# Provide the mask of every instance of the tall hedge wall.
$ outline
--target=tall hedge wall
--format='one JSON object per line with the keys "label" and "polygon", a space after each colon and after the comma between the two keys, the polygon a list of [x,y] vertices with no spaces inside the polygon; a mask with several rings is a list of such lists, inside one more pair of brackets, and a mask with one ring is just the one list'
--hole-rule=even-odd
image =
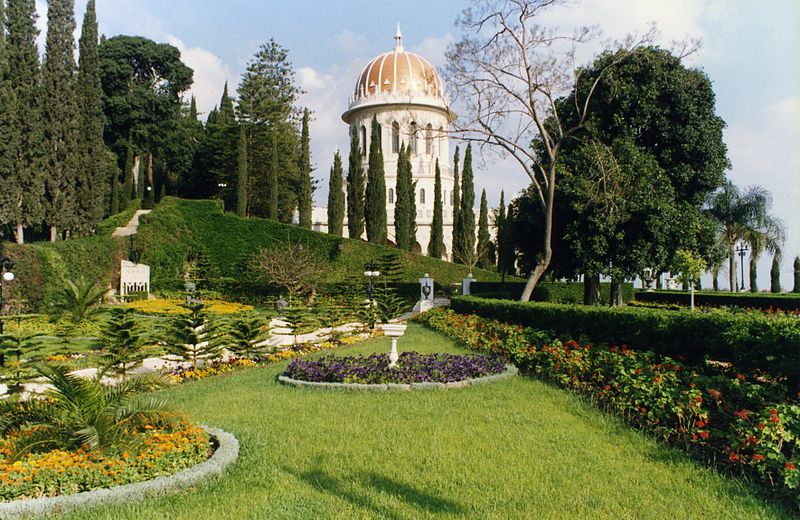
{"label": "tall hedge wall", "polygon": [[[800,310],[800,294],[792,293],[741,293],[719,292],[695,292],[695,304],[701,306],[718,307],[723,306],[749,308],[766,310],[771,309],[789,311]],[[634,297],[636,301],[652,303],[661,303],[689,305],[689,293],[680,291],[637,291]]]}
{"label": "tall hedge wall", "polygon": [[620,345],[625,344],[631,348],[651,351],[696,363],[709,359],[731,362],[740,370],[758,369],[778,377],[787,377],[792,385],[800,384],[800,319],[765,315],[755,313],[735,314],[718,311],[713,312],[669,311],[654,309],[602,307],[494,300],[463,296],[452,299],[452,308],[460,313],[479,315],[574,337],[587,337],[594,342]]}
{"label": "tall hedge wall", "polygon": [[[582,282],[541,282],[535,287],[531,297],[532,301],[545,301],[555,303],[582,303],[584,287]],[[472,283],[471,291],[474,295],[505,299],[519,299],[525,286],[525,282],[510,282],[481,281]],[[634,292],[632,283],[625,283],[623,287],[623,301],[627,302],[633,299]],[[601,302],[610,302],[610,283],[601,283]]]}

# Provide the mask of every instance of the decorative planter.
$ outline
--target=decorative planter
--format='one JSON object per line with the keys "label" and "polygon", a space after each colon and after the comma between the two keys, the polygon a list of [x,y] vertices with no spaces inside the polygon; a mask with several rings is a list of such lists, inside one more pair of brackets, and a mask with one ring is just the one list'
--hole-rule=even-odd
{"label": "decorative planter", "polygon": [[388,323],[380,325],[385,335],[391,338],[392,342],[391,351],[389,355],[390,362],[390,366],[395,366],[399,357],[397,349],[397,339],[403,335],[407,327],[407,325],[403,323]]}

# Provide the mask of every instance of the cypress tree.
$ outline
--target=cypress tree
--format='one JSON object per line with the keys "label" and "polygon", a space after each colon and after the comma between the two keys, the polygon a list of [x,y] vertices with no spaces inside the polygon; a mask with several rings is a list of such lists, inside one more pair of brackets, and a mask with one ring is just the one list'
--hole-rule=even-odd
{"label": "cypress tree", "polygon": [[347,188],[347,206],[348,234],[349,238],[360,239],[364,231],[365,224],[364,219],[364,199],[365,183],[362,158],[357,130],[356,126],[352,126],[350,133],[350,149],[348,161]]}
{"label": "cypress tree", "polygon": [[16,143],[14,115],[13,111],[15,103],[12,87],[8,77],[8,62],[6,49],[4,0],[0,0],[0,226],[13,221],[12,201],[13,197],[13,186],[15,182],[14,161],[14,155],[16,151]]}
{"label": "cypress tree", "polygon": [[462,170],[461,199],[460,201],[458,235],[459,247],[455,250],[457,254],[461,256],[460,260],[464,263],[468,263],[475,252],[475,223],[474,206],[475,198],[473,180],[471,152],[471,142],[466,148]]}
{"label": "cypress tree", "polygon": [[396,195],[394,218],[395,236],[398,249],[412,251],[416,236],[416,225],[415,220],[416,212],[414,184],[412,180],[411,164],[409,158],[409,150],[403,142],[400,149],[398,159],[396,187],[395,191]]}
{"label": "cypress tree", "polygon": [[793,286],[792,293],[800,293],[800,256],[797,256],[794,261],[793,266]]}
{"label": "cypress tree", "polygon": [[300,154],[298,164],[300,174],[299,183],[299,187],[297,197],[298,203],[299,223],[300,227],[310,229],[312,224],[312,193],[313,189],[311,175],[310,148],[309,123],[309,112],[307,108],[303,112],[300,146]]}
{"label": "cypress tree", "polygon": [[277,136],[273,134],[271,161],[267,175],[266,185],[268,196],[268,202],[266,214],[267,218],[275,219],[279,219],[279,203],[278,205],[279,193],[278,179],[279,177],[279,157],[277,140]]}
{"label": "cypress tree", "polygon": [[456,256],[455,252],[459,243],[458,231],[460,224],[459,218],[460,214],[460,185],[459,162],[459,147],[456,146],[454,154],[454,166],[453,173],[454,175],[452,212],[453,216],[452,243],[452,259],[456,262]]}
{"label": "cypress tree", "polygon": [[231,125],[236,123],[233,102],[229,94],[227,80],[224,85],[223,93],[220,101],[219,110],[216,116],[216,122],[222,125]]}
{"label": "cypress tree", "polygon": [[77,197],[80,227],[83,232],[89,232],[95,228],[105,212],[111,210],[114,195],[108,196],[116,184],[112,178],[108,178],[105,157],[106,148],[103,140],[104,122],[98,48],[98,29],[95,8],[95,0],[89,0],[83,20],[79,46],[79,64],[77,80],[77,92],[81,125],[81,173],[77,188]]}
{"label": "cypress tree", "polygon": [[492,265],[490,250],[491,247],[489,229],[488,208],[487,198],[485,189],[482,190],[479,214],[479,220],[477,238],[477,252],[479,255],[478,266],[485,269],[490,269]]}
{"label": "cypress tree", "polygon": [[237,199],[236,203],[237,213],[240,217],[246,217],[247,213],[248,195],[247,187],[248,175],[248,161],[247,142],[245,128],[244,124],[239,126],[239,136],[237,146]]}
{"label": "cypress tree", "polygon": [[506,274],[511,270],[513,253],[513,243],[510,238],[508,229],[509,223],[504,200],[504,192],[501,190],[500,202],[495,223],[497,240],[497,265],[498,271],[501,275],[501,280],[505,281]]}
{"label": "cypress tree", "polygon": [[750,292],[754,293],[758,293],[757,270],[757,258],[751,256],[749,263],[749,272]]}
{"label": "cypress tree", "polygon": [[384,164],[381,147],[381,128],[374,115],[371,125],[371,139],[369,153],[364,213],[368,241],[377,244],[385,244],[387,236],[386,191],[385,185]]}
{"label": "cypress tree", "polygon": [[773,257],[770,273],[770,289],[772,293],[781,293],[780,270],[780,255],[776,253]]}
{"label": "cypress tree", "polygon": [[192,121],[194,121],[198,119],[198,112],[196,102],[196,96],[192,95],[190,100],[190,104],[188,118]]}
{"label": "cypress tree", "polygon": [[443,206],[441,180],[441,176],[438,159],[438,157],[435,163],[434,206],[431,228],[431,235],[428,250],[428,255],[435,258],[441,258],[445,253],[445,249],[443,235]]}
{"label": "cypress tree", "polygon": [[50,239],[55,241],[59,229],[66,231],[79,227],[77,221],[76,186],[89,184],[84,172],[80,172],[78,110],[76,90],[76,66],[74,58],[74,33],[76,27],[72,0],[51,0],[48,5],[48,25],[46,41],[46,52],[42,75],[44,99],[43,107],[45,140],[48,149],[47,165],[45,223],[50,226]]}
{"label": "cypress tree", "polygon": [[341,156],[337,149],[334,155],[334,161],[330,172],[328,202],[327,214],[328,220],[328,233],[339,236],[343,236],[343,223],[345,208],[345,204],[343,186],[343,176]]}
{"label": "cypress tree", "polygon": [[35,24],[37,17],[34,0],[8,0],[6,17],[8,30],[6,49],[8,64],[8,80],[13,91],[12,127],[8,131],[14,158],[13,175],[8,182],[9,198],[11,203],[9,220],[15,227],[17,243],[24,243],[24,227],[39,223],[44,215],[44,136],[42,116],[39,56],[36,41],[38,34]]}

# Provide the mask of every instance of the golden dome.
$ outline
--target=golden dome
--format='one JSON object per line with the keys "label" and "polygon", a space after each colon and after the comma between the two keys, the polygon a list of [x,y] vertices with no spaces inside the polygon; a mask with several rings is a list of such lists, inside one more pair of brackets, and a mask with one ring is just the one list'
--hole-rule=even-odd
{"label": "golden dome", "polygon": [[402,44],[402,35],[398,26],[395,38],[395,50],[380,55],[369,62],[362,71],[356,84],[353,95],[353,101],[381,94],[392,94],[402,96],[422,96],[443,97],[443,83],[435,69],[429,62],[417,54],[405,51]]}

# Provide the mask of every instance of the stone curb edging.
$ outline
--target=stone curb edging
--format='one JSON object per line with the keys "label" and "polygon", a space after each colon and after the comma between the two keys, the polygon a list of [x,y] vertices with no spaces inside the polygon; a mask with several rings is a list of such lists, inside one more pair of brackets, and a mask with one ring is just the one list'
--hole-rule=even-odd
{"label": "stone curb edging", "polygon": [[168,494],[183,489],[220,474],[238,458],[239,450],[239,442],[233,435],[220,429],[202,426],[217,441],[218,447],[209,459],[172,475],[159,477],[150,480],[113,487],[93,490],[70,495],[18,500],[10,502],[0,503],[0,518],[17,518],[61,513],[80,507],[124,503]]}
{"label": "stone curb edging", "polygon": [[504,372],[483,377],[448,383],[428,382],[405,384],[372,384],[350,383],[315,382],[304,381],[295,379],[282,375],[278,375],[278,381],[282,384],[302,388],[308,388],[332,390],[365,391],[401,391],[424,390],[441,390],[478,385],[495,382],[513,377],[518,373],[517,367],[508,363]]}

